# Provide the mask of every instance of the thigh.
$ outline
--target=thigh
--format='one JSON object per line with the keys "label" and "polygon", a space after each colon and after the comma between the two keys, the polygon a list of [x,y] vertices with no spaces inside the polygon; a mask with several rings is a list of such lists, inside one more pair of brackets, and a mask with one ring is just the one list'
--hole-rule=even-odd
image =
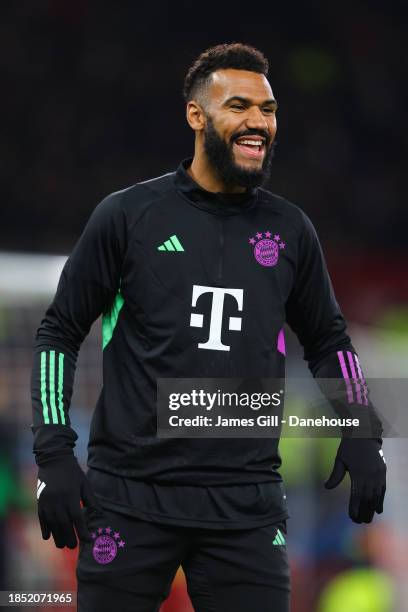
{"label": "thigh", "polygon": [[194,549],[182,563],[186,578],[188,591],[196,612],[249,612],[253,610],[257,612],[289,612],[290,592],[290,573],[286,548],[286,523],[282,520],[279,524],[248,530],[231,530],[202,532],[196,539]]}
{"label": "thigh", "polygon": [[175,528],[149,522],[108,510],[103,510],[103,514],[86,514],[86,520],[94,541],[90,543],[81,543],[76,573],[78,582],[78,612],[103,612],[118,609],[122,612],[158,612],[161,603],[168,595],[175,574],[185,553],[186,545],[182,534]]}

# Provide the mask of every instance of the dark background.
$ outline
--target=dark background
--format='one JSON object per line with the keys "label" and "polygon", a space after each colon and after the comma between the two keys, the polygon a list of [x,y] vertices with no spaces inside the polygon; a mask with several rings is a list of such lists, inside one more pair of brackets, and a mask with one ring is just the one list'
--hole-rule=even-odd
{"label": "dark background", "polygon": [[115,3],[80,0],[3,1],[0,27],[3,136],[0,173],[2,188],[0,249],[69,253],[92,209],[107,193],[175,169],[180,161],[193,153],[193,134],[186,122],[181,90],[184,76],[192,61],[207,47],[221,42],[244,41],[261,49],[270,61],[270,83],[279,103],[277,148],[270,189],[301,206],[313,219],[324,246],[337,251],[368,247],[374,254],[406,251],[408,218],[405,170],[407,134],[407,17],[404,2],[312,2],[216,3],[123,1]]}

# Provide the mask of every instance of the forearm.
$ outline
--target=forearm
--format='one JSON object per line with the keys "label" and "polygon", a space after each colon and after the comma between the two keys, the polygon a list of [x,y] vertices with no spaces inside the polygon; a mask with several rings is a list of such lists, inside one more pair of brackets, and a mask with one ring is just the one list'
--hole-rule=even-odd
{"label": "forearm", "polygon": [[338,347],[317,362],[309,364],[310,369],[318,384],[321,391],[337,414],[342,417],[348,417],[359,418],[360,426],[356,431],[360,433],[358,437],[371,437],[381,438],[383,429],[381,421],[371,400],[368,386],[357,354],[350,342],[349,344]]}
{"label": "forearm", "polygon": [[71,427],[69,412],[72,394],[78,349],[73,350],[70,342],[64,342],[58,338],[54,340],[49,334],[45,334],[39,329],[35,345],[31,383],[33,419],[31,428],[34,436],[33,450],[37,463],[50,456],[55,456],[63,454],[72,454],[77,438],[77,434]]}

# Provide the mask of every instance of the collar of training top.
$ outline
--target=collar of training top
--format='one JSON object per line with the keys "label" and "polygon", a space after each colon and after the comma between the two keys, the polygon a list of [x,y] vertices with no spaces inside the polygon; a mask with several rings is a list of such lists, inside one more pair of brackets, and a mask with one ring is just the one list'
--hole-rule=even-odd
{"label": "collar of training top", "polygon": [[234,193],[234,194],[218,192],[216,193],[207,191],[198,185],[187,172],[187,168],[192,164],[192,158],[188,158],[181,162],[174,175],[174,179],[176,190],[182,194],[190,203],[200,208],[216,214],[238,214],[252,208],[256,202],[258,195],[258,189],[254,188],[250,189],[243,193]]}

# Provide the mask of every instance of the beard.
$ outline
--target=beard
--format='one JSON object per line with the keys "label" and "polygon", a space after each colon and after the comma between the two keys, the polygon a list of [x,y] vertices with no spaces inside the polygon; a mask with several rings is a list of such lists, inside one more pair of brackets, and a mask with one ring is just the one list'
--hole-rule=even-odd
{"label": "beard", "polygon": [[[226,143],[219,135],[209,115],[207,115],[207,123],[204,132],[204,150],[210,162],[226,186],[230,187],[239,186],[251,189],[265,184],[270,177],[272,161],[276,145],[275,140],[269,147],[270,138],[266,131],[258,130],[249,130],[234,135],[229,143]],[[254,169],[246,168],[237,164],[234,159],[233,148],[233,142],[243,135],[259,135],[265,138],[266,151],[261,169]]]}

